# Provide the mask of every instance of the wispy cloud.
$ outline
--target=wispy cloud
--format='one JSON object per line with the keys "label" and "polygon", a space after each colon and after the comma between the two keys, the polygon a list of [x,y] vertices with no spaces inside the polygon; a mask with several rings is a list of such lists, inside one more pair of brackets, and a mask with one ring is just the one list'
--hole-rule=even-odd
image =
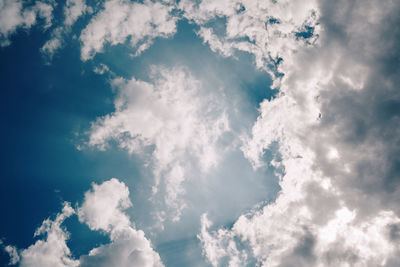
{"label": "wispy cloud", "polygon": [[55,3],[51,1],[36,1],[33,5],[29,5],[23,1],[17,0],[2,0],[0,3],[0,46],[7,46],[11,44],[10,37],[20,28],[24,29],[28,29],[37,23],[37,19],[40,18],[44,19],[45,23],[43,26],[45,29],[50,27],[52,23],[53,15],[52,13],[54,8]]}

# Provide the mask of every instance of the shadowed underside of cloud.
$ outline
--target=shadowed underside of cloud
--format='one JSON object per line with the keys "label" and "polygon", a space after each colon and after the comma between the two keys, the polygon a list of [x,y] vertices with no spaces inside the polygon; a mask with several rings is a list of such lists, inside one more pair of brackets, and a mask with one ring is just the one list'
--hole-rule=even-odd
{"label": "shadowed underside of cloud", "polygon": [[[355,1],[351,3],[344,1],[300,1],[293,3],[284,1],[270,2],[252,1],[252,4],[243,3],[243,13],[223,13],[228,22],[239,19],[245,28],[239,32],[249,37],[257,47],[265,47],[262,57],[267,58],[272,54],[283,59],[278,63],[277,72],[284,74],[275,78],[281,92],[278,98],[261,103],[260,115],[243,151],[256,168],[263,164],[261,156],[272,142],[278,141],[282,159],[272,163],[285,168],[280,183],[282,190],[274,203],[257,212],[251,212],[240,217],[231,229],[210,230],[210,223],[204,216],[202,233],[198,236],[203,244],[205,255],[213,265],[244,266],[251,258],[265,266],[393,266],[398,265],[399,242],[391,237],[390,232],[399,222],[399,129],[398,105],[400,98],[398,87],[400,74],[399,65],[399,4],[392,1]],[[273,33],[286,42],[268,42],[270,36],[268,26],[261,23],[269,13],[278,22],[295,21],[299,14],[309,14],[310,18],[297,25],[287,25],[282,32],[278,27]],[[308,21],[317,21],[311,26],[317,28],[318,38],[312,42],[302,40],[296,33]],[[240,49],[239,42],[232,41],[227,27],[226,37],[219,38],[204,36],[207,42],[221,42],[222,52],[229,48]],[[207,11],[212,10],[213,16],[222,16],[215,8],[200,7]],[[310,10],[292,14],[298,6]],[[252,5],[263,7],[262,11],[252,10]],[[284,13],[273,12],[278,9]]]}

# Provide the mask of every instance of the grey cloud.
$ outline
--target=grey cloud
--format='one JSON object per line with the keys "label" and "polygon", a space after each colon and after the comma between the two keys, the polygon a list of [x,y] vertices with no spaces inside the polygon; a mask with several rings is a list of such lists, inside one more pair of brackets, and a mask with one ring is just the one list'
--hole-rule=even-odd
{"label": "grey cloud", "polygon": [[311,266],[315,263],[316,259],[315,250],[316,243],[317,241],[311,231],[305,228],[303,234],[298,239],[298,244],[287,254],[282,256],[282,261],[280,266],[285,267],[297,266],[300,267]]}
{"label": "grey cloud", "polygon": [[[400,38],[399,15],[400,5],[392,2],[392,6],[387,6],[387,2],[380,3],[372,2],[367,4],[355,3],[344,10],[345,16],[338,19],[338,15],[330,10],[336,8],[331,0],[322,3],[323,21],[329,38],[320,47],[330,47],[328,42],[338,43],[340,48],[331,47],[331,52],[341,48],[338,68],[350,69],[353,63],[366,65],[366,78],[361,90],[352,90],[350,85],[340,79],[341,70],[337,69],[337,74],[329,85],[321,92],[322,116],[320,125],[315,129],[316,133],[312,138],[318,139],[319,144],[335,144],[340,153],[340,159],[335,163],[325,161],[327,151],[314,146],[314,150],[318,152],[316,167],[321,169],[330,176],[335,177],[335,181],[344,191],[349,203],[353,203],[353,207],[361,209],[364,213],[372,213],[380,209],[390,209],[399,213],[400,167],[399,161],[400,155],[400,94],[398,88],[400,81],[400,64],[398,60],[400,56]],[[383,11],[387,11],[386,15],[377,22],[366,19],[358,18],[359,14]],[[352,172],[344,172],[342,165],[347,164]],[[356,28],[349,32],[348,28],[351,23]],[[336,3],[345,6],[350,4]],[[374,11],[367,11],[368,7]],[[361,25],[368,23],[368,27]]]}
{"label": "grey cloud", "polygon": [[[321,29],[317,42],[306,45],[294,42],[289,48],[280,43],[270,45],[267,49],[274,49],[283,59],[276,69],[285,74],[279,82],[281,93],[275,100],[262,103],[258,120],[253,128],[253,136],[244,152],[257,167],[263,151],[274,141],[278,141],[283,158],[281,164],[285,170],[281,183],[282,190],[275,203],[264,207],[263,211],[240,217],[232,229],[222,237],[215,232],[210,233],[214,241],[234,235],[248,241],[257,259],[267,266],[293,265],[316,266],[339,266],[347,264],[354,266],[372,266],[393,265],[397,260],[398,246],[390,241],[386,228],[399,220],[400,213],[399,206],[400,177],[399,156],[400,135],[399,112],[400,95],[398,91],[400,73],[399,66],[400,29],[399,3],[392,1],[316,1],[314,7],[318,12],[318,24]],[[304,225],[315,234],[314,239],[308,239],[300,234]],[[290,17],[295,15],[288,11],[278,15]],[[290,4],[282,2],[277,4],[285,4],[290,11]],[[392,240],[396,227],[392,226]],[[263,35],[261,29],[258,33],[261,40]],[[275,226],[271,221],[284,226]],[[288,43],[293,42],[289,37]]]}

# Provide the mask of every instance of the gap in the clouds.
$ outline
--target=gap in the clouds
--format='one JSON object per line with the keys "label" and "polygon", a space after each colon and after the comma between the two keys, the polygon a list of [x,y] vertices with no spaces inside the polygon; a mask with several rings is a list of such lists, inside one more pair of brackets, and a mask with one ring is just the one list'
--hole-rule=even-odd
{"label": "gap in the clouds", "polygon": [[212,28],[214,34],[218,36],[225,36],[226,34],[226,27],[227,21],[226,17],[215,17],[217,18],[207,21],[203,26],[207,28]]}
{"label": "gap in the clouds", "polygon": [[183,267],[190,266],[212,266],[205,262],[202,256],[201,251],[201,245],[197,237],[193,235],[193,237],[184,238],[166,242],[159,244],[156,248],[156,250],[160,255],[165,266]]}
{"label": "gap in the clouds", "polygon": [[[129,213],[139,229],[144,229],[151,237],[158,249],[163,261],[172,263],[166,266],[187,266],[188,258],[184,255],[195,249],[199,255],[201,254],[199,242],[195,236],[200,228],[200,215],[207,211],[211,220],[217,225],[228,226],[234,222],[239,215],[253,208],[256,204],[273,201],[280,189],[272,167],[268,166],[255,170],[245,158],[239,148],[232,146],[231,150],[227,153],[217,167],[204,174],[197,171],[183,184],[187,193],[182,197],[188,205],[179,222],[164,222],[165,231],[151,228],[153,218],[150,213],[155,207],[145,198],[154,180],[150,168],[142,167],[141,177],[133,180],[123,179],[132,189],[133,207]],[[134,78],[152,83],[149,73],[152,65],[161,65],[168,68],[185,67],[202,83],[205,90],[216,91],[222,88],[227,96],[229,104],[233,111],[229,114],[233,131],[237,134],[250,130],[258,115],[259,103],[266,99],[273,98],[278,91],[270,89],[271,79],[266,72],[255,67],[254,58],[245,52],[237,52],[236,58],[226,58],[212,51],[195,32],[199,28],[183,20],[178,23],[178,29],[177,34],[168,39],[156,39],[152,46],[137,57],[130,57],[135,52],[128,45],[106,46],[103,53],[97,54],[92,61],[84,64],[93,68],[102,64],[106,64],[115,75],[127,79]],[[179,242],[180,252],[172,253]],[[116,144],[112,144],[110,150],[119,150]],[[227,137],[223,142],[230,143],[231,139]],[[107,73],[105,76],[111,78],[116,77]],[[223,19],[217,23],[224,23]]]}
{"label": "gap in the clouds", "polygon": [[100,231],[91,231],[88,226],[84,223],[82,223],[78,220],[78,216],[74,215],[69,218],[67,218],[63,224],[68,232],[70,232],[69,239],[67,240],[67,244],[70,249],[73,258],[78,259],[82,255],[88,255],[92,249],[111,242],[109,236],[104,233]]}

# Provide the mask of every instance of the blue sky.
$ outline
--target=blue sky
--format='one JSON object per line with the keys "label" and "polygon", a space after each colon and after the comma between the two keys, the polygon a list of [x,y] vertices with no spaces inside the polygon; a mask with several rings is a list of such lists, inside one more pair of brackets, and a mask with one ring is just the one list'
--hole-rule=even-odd
{"label": "blue sky", "polygon": [[0,40],[1,176],[0,265],[37,266],[344,266],[393,266],[399,265],[400,233],[398,152],[399,98],[398,87],[400,68],[393,58],[398,58],[399,26],[397,12],[400,5],[394,2],[356,1],[352,6],[342,1],[248,1],[232,0],[210,1],[149,1],[108,0],[100,2],[80,0],[52,1],[0,0]]}

